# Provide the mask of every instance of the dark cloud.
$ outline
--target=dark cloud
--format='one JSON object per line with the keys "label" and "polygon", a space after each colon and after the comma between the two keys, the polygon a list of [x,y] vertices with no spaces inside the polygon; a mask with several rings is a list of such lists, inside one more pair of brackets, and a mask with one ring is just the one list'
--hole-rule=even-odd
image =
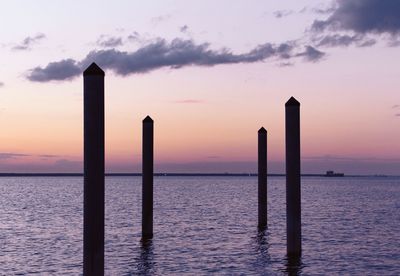
{"label": "dark cloud", "polygon": [[96,44],[99,46],[106,48],[110,48],[120,46],[123,44],[122,38],[120,37],[112,37],[104,35],[101,35],[97,41]]}
{"label": "dark cloud", "polygon": [[319,60],[325,56],[325,53],[318,50],[313,47],[308,45],[305,50],[305,51],[298,54],[295,56],[303,57],[306,61],[315,62],[319,61]]}
{"label": "dark cloud", "polygon": [[12,50],[30,50],[32,45],[36,43],[45,38],[46,38],[45,34],[41,33],[31,37],[30,36],[25,38],[22,42],[17,45],[16,44],[13,48],[12,46]]}
{"label": "dark cloud", "polygon": [[352,31],[359,34],[381,34],[385,33],[394,36],[400,35],[400,0],[336,0],[336,7],[330,16],[325,20],[315,20],[312,25],[312,29],[315,31],[322,31],[326,30],[337,31]]}
{"label": "dark cloud", "polygon": [[31,156],[27,154],[15,153],[0,153],[0,159],[10,159],[15,158],[22,157]]}
{"label": "dark cloud", "polygon": [[311,40],[319,47],[345,47],[353,45],[357,47],[368,47],[377,43],[377,38],[384,38],[387,42],[388,46],[395,47],[400,46],[400,1],[396,0],[334,0],[331,8],[328,8],[329,16],[323,20],[315,20],[311,26]]}
{"label": "dark cloud", "polygon": [[73,78],[82,73],[81,66],[77,62],[72,59],[67,59],[56,62],[49,63],[46,67],[42,68],[40,67],[36,67],[32,69],[28,72],[27,78],[31,81],[38,82],[44,82],[54,80],[68,80]]}
{"label": "dark cloud", "polygon": [[146,73],[161,68],[168,68],[175,69],[187,66],[213,66],[223,64],[249,63],[260,62],[270,58],[279,59],[289,59],[297,57],[304,57],[305,60],[315,62],[322,58],[325,54],[311,46],[307,46],[305,51],[299,52],[299,46],[292,42],[277,44],[266,43],[258,46],[246,53],[240,54],[234,54],[229,49],[225,48],[218,50],[211,50],[209,43],[197,44],[192,40],[175,39],[169,43],[163,39],[157,39],[151,43],[142,47],[136,51],[132,52],[128,52],[112,49],[91,51],[83,60],[79,61],[71,59],[64,60],[57,62],[52,62],[43,68],[39,67],[31,69],[28,73],[27,78],[32,81],[43,82],[55,80],[67,80],[80,75],[83,69],[93,62],[95,62],[104,69],[108,69],[121,76],[126,76],[131,74]]}
{"label": "dark cloud", "polygon": [[278,10],[274,12],[273,13],[274,17],[279,18],[287,17],[288,16],[294,13],[293,12],[292,10]]}

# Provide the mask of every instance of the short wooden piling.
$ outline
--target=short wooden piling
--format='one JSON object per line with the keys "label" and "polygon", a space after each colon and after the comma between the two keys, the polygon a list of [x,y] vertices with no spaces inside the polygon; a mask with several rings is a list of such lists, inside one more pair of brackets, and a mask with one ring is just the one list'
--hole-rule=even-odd
{"label": "short wooden piling", "polygon": [[300,174],[300,103],[295,98],[291,97],[285,104],[285,108],[286,126],[285,124],[286,134],[286,202],[287,224],[287,256],[301,256],[301,196],[300,181],[301,183]]}
{"label": "short wooden piling", "polygon": [[83,73],[84,79],[84,222],[83,273],[86,276],[97,275],[104,275],[104,75],[104,71],[93,62]]}
{"label": "short wooden piling", "polygon": [[143,121],[142,153],[142,239],[151,239],[153,235],[153,166],[154,168],[153,162],[154,128],[153,129],[154,124],[152,119],[148,115]]}
{"label": "short wooden piling", "polygon": [[258,132],[258,225],[259,229],[264,229],[267,225],[267,132],[263,126]]}

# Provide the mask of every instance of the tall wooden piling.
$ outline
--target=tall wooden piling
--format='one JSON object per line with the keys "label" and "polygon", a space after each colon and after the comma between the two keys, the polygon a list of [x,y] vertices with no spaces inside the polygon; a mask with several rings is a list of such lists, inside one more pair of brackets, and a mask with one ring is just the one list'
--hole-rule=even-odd
{"label": "tall wooden piling", "polygon": [[288,256],[301,256],[301,209],[300,168],[300,103],[295,98],[291,97],[285,104],[285,108],[286,126],[285,124],[286,134],[286,200],[287,222],[287,252]]}
{"label": "tall wooden piling", "polygon": [[258,130],[258,225],[259,229],[264,229],[267,225],[267,131],[263,127]]}
{"label": "tall wooden piling", "polygon": [[84,232],[84,241],[83,274],[86,276],[97,275],[104,275],[104,75],[104,71],[93,62],[83,73],[84,79]]}
{"label": "tall wooden piling", "polygon": [[154,134],[153,121],[148,115],[143,121],[142,153],[142,239],[151,239],[153,235],[153,165],[153,156]]}

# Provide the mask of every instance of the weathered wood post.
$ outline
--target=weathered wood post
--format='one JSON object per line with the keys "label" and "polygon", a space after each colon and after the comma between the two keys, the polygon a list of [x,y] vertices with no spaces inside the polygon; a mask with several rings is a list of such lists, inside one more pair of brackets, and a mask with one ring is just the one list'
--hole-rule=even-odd
{"label": "weathered wood post", "polygon": [[286,200],[287,222],[287,256],[301,256],[301,196],[300,181],[301,183],[300,174],[300,103],[295,98],[291,97],[285,104],[285,108],[286,126],[285,124],[286,134]]}
{"label": "weathered wood post", "polygon": [[93,62],[83,73],[84,79],[84,232],[84,251],[83,274],[86,276],[97,275],[104,275],[104,75],[104,71]]}
{"label": "weathered wood post", "polygon": [[263,127],[258,130],[258,225],[259,229],[264,229],[267,225],[267,132],[264,127]]}
{"label": "weathered wood post", "polygon": [[153,132],[153,121],[148,115],[143,121],[142,153],[142,239],[151,239],[153,235],[153,146],[154,142],[153,141],[154,137]]}

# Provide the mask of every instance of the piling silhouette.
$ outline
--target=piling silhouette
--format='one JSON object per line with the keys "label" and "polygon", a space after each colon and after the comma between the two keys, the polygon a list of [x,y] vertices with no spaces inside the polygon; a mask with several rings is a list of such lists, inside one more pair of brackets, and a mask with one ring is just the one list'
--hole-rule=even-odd
{"label": "piling silhouette", "polygon": [[96,275],[94,276],[104,275],[104,75],[104,71],[93,62],[83,73],[84,79],[84,223],[83,274],[87,276]]}
{"label": "piling silhouette", "polygon": [[285,113],[286,157],[286,203],[287,225],[287,256],[301,256],[301,212],[300,161],[300,103],[295,98],[291,97],[285,104]]}
{"label": "piling silhouette", "polygon": [[153,162],[154,128],[154,124],[152,119],[148,115],[143,121],[142,153],[142,239],[151,239],[153,236],[153,174],[154,166]]}
{"label": "piling silhouette", "polygon": [[267,227],[267,132],[263,126],[258,132],[258,228],[261,230]]}

